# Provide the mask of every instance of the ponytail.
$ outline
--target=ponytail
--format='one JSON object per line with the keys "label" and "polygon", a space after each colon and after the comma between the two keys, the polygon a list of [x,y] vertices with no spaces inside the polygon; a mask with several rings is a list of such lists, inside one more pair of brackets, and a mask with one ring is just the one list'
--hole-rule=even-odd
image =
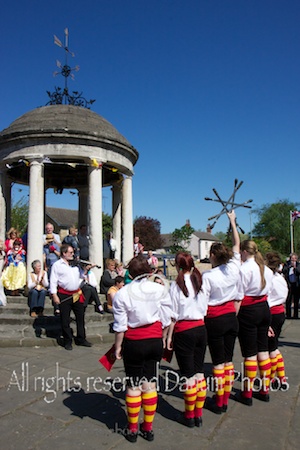
{"label": "ponytail", "polygon": [[197,295],[201,289],[202,285],[202,276],[198,269],[195,267],[193,259],[190,254],[181,252],[176,255],[175,260],[176,265],[179,270],[178,275],[176,279],[177,284],[185,296],[185,297],[189,297],[189,293],[187,287],[185,283],[184,274],[190,271],[191,275],[190,276],[192,285],[194,289],[195,295]]}

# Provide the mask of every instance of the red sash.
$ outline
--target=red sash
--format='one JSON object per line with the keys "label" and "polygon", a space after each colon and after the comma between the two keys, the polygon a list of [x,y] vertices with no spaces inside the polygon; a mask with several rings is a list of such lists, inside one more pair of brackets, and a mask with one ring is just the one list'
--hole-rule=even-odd
{"label": "red sash", "polygon": [[242,301],[241,306],[248,306],[252,305],[266,301],[267,301],[267,295],[263,295],[259,296],[244,296],[244,298]]}
{"label": "red sash", "polygon": [[174,329],[174,333],[178,333],[190,329],[201,326],[204,326],[204,320],[200,319],[198,320],[181,320],[177,322],[176,323]]}
{"label": "red sash", "polygon": [[284,306],[282,303],[281,305],[277,305],[270,308],[270,311],[272,315],[281,314],[285,312]]}
{"label": "red sash", "polygon": [[147,339],[154,338],[162,338],[162,326],[161,322],[157,321],[156,323],[150,324],[135,328],[128,327],[128,330],[126,331],[124,336],[126,339],[133,340]]}
{"label": "red sash", "polygon": [[[79,294],[79,303],[83,303],[85,302],[85,298],[81,290],[82,289],[78,289],[74,291],[68,291],[61,287],[58,287],[58,293],[65,294],[65,295],[69,295],[70,297],[74,295],[75,294]],[[73,297],[73,302],[74,302],[78,301],[76,299],[75,301]]]}
{"label": "red sash", "polygon": [[230,313],[236,313],[236,310],[234,304],[234,300],[230,300],[220,305],[212,306],[208,306],[207,314],[206,318],[212,318],[216,317]]}

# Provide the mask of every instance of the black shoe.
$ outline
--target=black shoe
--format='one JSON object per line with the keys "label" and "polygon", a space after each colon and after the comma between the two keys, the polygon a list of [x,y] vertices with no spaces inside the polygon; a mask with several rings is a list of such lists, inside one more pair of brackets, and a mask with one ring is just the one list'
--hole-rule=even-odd
{"label": "black shoe", "polygon": [[130,442],[135,443],[137,440],[138,433],[136,432],[134,432],[130,431],[127,427],[124,431],[124,436],[126,440]]}
{"label": "black shoe", "polygon": [[142,424],[140,424],[140,433],[139,433],[145,440],[149,441],[149,442],[154,440],[154,434],[153,430],[145,431],[144,429],[143,431]]}
{"label": "black shoe", "polygon": [[207,398],[205,402],[205,408],[214,413],[219,415],[222,414],[222,406],[217,406],[215,400],[210,398]]}
{"label": "black shoe", "polygon": [[249,398],[242,395],[242,393],[235,395],[235,400],[238,402],[243,404],[247,406],[252,406],[253,404],[253,402],[252,398]]}
{"label": "black shoe", "polygon": [[78,346],[91,347],[92,347],[92,343],[91,343],[86,340],[79,342],[77,341],[76,345]]}
{"label": "black shoe", "polygon": [[254,393],[253,396],[257,399],[264,402],[268,402],[270,401],[270,397],[269,394],[264,394],[260,392],[256,393]]}
{"label": "black shoe", "polygon": [[222,407],[222,411],[223,413],[227,412],[228,406],[229,405],[224,405],[224,403]]}
{"label": "black shoe", "polygon": [[95,305],[95,312],[100,314],[103,315],[104,313],[103,307],[100,305],[99,306]]}
{"label": "black shoe", "polygon": [[73,348],[71,343],[69,343],[65,345],[65,349],[68,350],[72,350]]}
{"label": "black shoe", "polygon": [[177,418],[177,422],[189,428],[194,428],[195,426],[195,419],[193,418],[186,418],[183,413],[182,415],[181,415]]}
{"label": "black shoe", "polygon": [[203,424],[202,417],[195,417],[194,420],[195,426],[199,428],[202,427],[202,422]]}

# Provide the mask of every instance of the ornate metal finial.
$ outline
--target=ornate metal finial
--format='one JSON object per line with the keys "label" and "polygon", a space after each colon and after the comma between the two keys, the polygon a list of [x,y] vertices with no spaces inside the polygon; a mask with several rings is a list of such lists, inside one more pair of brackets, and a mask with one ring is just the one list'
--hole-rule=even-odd
{"label": "ornate metal finial", "polygon": [[64,32],[65,34],[65,46],[54,34],[54,43],[65,50],[65,63],[63,66],[60,61],[56,59],[56,64],[60,71],[55,71],[53,74],[54,76],[61,75],[65,78],[65,84],[64,89],[56,86],[54,92],[47,91],[48,96],[50,97],[50,101],[45,105],[71,104],[70,105],[85,107],[90,109],[89,105],[92,105],[96,100],[87,100],[82,96],[82,92],[72,91],[72,95],[68,89],[68,80],[69,76],[74,81],[74,71],[79,71],[79,66],[77,65],[73,68],[68,65],[68,57],[70,54],[73,58],[76,55],[70,51],[68,46],[69,34],[68,28],[65,28]]}

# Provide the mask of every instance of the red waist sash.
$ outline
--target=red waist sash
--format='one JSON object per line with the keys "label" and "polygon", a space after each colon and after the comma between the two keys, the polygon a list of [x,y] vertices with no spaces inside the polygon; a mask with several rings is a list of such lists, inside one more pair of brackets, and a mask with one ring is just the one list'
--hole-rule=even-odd
{"label": "red waist sash", "polygon": [[200,319],[198,320],[181,320],[177,322],[176,323],[174,329],[174,333],[177,333],[190,329],[200,326],[204,326],[204,320]]}
{"label": "red waist sash", "polygon": [[[79,301],[80,303],[84,303],[85,302],[85,298],[81,290],[82,289],[78,289],[74,291],[70,291],[63,289],[65,288],[59,287],[58,288],[58,293],[64,294],[65,295],[69,295],[70,297],[76,294],[79,294]],[[77,301],[76,299],[75,302]],[[73,300],[74,302],[74,299]]]}
{"label": "red waist sash", "polygon": [[213,306],[209,305],[208,307],[207,314],[206,318],[212,318],[231,313],[236,313],[236,310],[234,304],[234,300],[230,300],[220,305]]}
{"label": "red waist sash", "polygon": [[281,305],[277,305],[270,308],[270,311],[272,315],[284,313],[285,311],[284,306],[282,303]]}
{"label": "red waist sash", "polygon": [[244,298],[242,301],[241,306],[247,306],[252,305],[266,301],[267,301],[267,295],[263,295],[259,296],[244,296]]}
{"label": "red waist sash", "polygon": [[161,322],[157,321],[157,322],[139,327],[135,328],[128,327],[128,329],[125,333],[124,337],[127,339],[132,340],[148,339],[155,338],[162,338],[162,326]]}

